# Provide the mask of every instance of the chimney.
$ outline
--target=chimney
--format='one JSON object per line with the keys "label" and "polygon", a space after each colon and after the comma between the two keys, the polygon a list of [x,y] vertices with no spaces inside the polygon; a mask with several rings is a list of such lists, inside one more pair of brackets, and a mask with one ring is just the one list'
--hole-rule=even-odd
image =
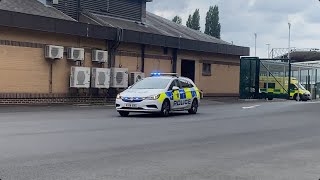
{"label": "chimney", "polygon": [[144,24],[146,21],[146,15],[147,9],[146,11],[147,4],[146,6],[147,2],[151,2],[154,0],[142,0],[142,13],[141,20]]}

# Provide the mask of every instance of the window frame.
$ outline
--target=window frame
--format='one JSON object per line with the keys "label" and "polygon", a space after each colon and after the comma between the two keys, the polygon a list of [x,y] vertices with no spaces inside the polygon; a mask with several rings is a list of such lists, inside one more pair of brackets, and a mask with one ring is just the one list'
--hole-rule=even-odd
{"label": "window frame", "polygon": [[[172,91],[173,86],[177,85],[177,88],[178,86],[180,90],[182,87],[180,81],[178,79],[174,79],[174,81],[173,79],[168,88],[168,91]],[[175,84],[175,85],[172,84],[176,83]]]}
{"label": "window frame", "polygon": [[202,75],[205,76],[212,76],[212,64],[210,63],[202,63]]}
{"label": "window frame", "polygon": [[[181,88],[193,88],[194,86],[190,81],[183,79],[179,79],[181,87]],[[184,87],[183,84],[183,83],[187,84],[187,87]]]}

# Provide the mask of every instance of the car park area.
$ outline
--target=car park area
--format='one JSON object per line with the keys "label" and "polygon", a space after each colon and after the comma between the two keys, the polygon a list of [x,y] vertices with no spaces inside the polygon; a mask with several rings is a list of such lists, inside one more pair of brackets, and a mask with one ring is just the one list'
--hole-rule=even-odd
{"label": "car park area", "polygon": [[186,112],[177,112],[165,118],[150,114],[133,114],[128,118],[121,118],[113,107],[76,107],[68,106],[49,107],[1,108],[0,113],[0,174],[0,179],[93,179],[134,180],[163,178],[168,179],[183,179],[188,176],[194,179],[272,179],[313,179],[318,176],[320,159],[319,148],[319,133],[320,123],[318,113],[320,106],[319,102],[303,102],[299,103],[294,101],[272,102],[264,102],[255,101],[251,102],[210,103],[204,102],[197,115],[190,115]]}

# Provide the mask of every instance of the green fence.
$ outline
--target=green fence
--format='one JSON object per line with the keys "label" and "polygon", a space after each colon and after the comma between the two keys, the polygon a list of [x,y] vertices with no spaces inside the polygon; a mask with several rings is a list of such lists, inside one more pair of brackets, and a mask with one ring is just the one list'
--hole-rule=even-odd
{"label": "green fence", "polygon": [[298,92],[300,92],[300,97],[304,99],[304,95],[308,96],[307,95],[308,90],[311,94],[311,99],[319,98],[320,94],[320,78],[318,72],[319,67],[312,66],[292,63],[288,63],[288,60],[284,59],[262,59],[255,57],[242,57],[240,65],[240,99],[267,99],[272,100],[273,98],[290,99],[297,99]]}

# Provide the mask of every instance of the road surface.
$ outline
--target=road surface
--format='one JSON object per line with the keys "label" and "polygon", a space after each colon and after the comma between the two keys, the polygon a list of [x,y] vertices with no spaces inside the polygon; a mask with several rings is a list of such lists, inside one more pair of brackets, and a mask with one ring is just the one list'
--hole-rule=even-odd
{"label": "road surface", "polygon": [[285,102],[260,102],[223,104],[202,106],[198,115],[188,115],[184,113],[176,114],[168,118],[161,118],[150,115],[134,115],[128,118],[121,118],[113,109],[100,107],[56,107],[0,108],[0,180],[7,180],[97,180],[210,180],[214,179],[223,180],[235,179],[240,180],[303,179],[320,179],[320,103],[310,103],[287,101]]}

